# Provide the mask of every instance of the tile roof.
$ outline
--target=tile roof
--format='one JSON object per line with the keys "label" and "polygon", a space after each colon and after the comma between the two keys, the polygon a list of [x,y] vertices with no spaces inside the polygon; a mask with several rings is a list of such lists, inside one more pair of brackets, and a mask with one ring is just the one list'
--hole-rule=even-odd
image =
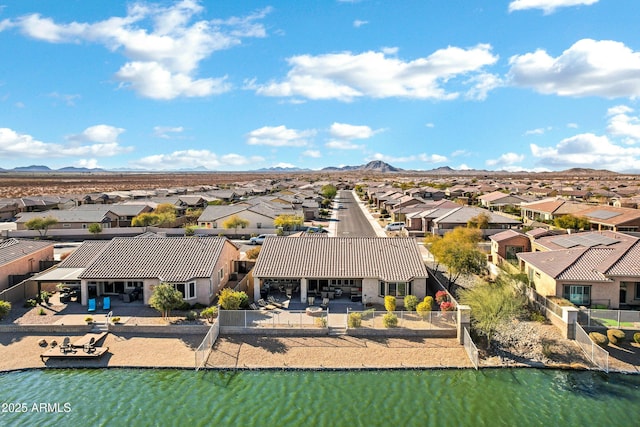
{"label": "tile roof", "polygon": [[268,237],[264,242],[254,270],[254,277],[309,278],[379,278],[386,281],[408,281],[415,277],[427,277],[427,272],[418,247],[412,238],[343,237],[322,238],[312,237],[300,237],[296,238],[280,237]]}
{"label": "tile roof", "polygon": [[525,237],[523,238],[530,239],[524,234],[510,229],[495,234],[490,236],[490,240],[492,240],[496,242],[501,242],[510,240],[514,238],[520,238]]}
{"label": "tile roof", "polygon": [[49,246],[53,247],[53,243],[49,241],[39,240],[23,240],[12,238],[0,241],[0,265],[6,264],[38,251]]}
{"label": "tile roof", "polygon": [[107,247],[109,241],[86,240],[75,250],[68,256],[58,264],[58,268],[81,268],[86,267],[95,256]]}
{"label": "tile roof", "polygon": [[163,281],[180,282],[198,278],[210,277],[214,274],[213,270],[225,244],[233,244],[224,237],[184,237],[159,239],[155,238],[115,238],[97,255],[80,276],[80,278],[97,280],[106,279],[133,279],[158,278]]}

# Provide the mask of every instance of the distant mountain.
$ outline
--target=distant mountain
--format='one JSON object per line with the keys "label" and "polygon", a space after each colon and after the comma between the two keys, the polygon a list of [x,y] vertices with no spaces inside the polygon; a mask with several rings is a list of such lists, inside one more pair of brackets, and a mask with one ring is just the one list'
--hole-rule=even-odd
{"label": "distant mountain", "polygon": [[269,168],[262,168],[255,171],[258,172],[294,172],[309,171],[309,169],[303,169],[295,167],[271,167]]}
{"label": "distant mountain", "polygon": [[21,172],[48,172],[52,170],[48,167],[43,165],[29,165],[31,166],[13,168],[12,171]]}
{"label": "distant mountain", "polygon": [[322,169],[322,171],[361,171],[382,173],[395,172],[399,172],[403,170],[390,165],[389,164],[379,160],[376,161],[372,161],[364,165],[355,166],[333,167],[327,167]]}
{"label": "distant mountain", "polygon": [[58,172],[78,173],[97,172],[104,172],[104,170],[99,168],[90,169],[90,168],[67,167],[66,167],[55,170]]}

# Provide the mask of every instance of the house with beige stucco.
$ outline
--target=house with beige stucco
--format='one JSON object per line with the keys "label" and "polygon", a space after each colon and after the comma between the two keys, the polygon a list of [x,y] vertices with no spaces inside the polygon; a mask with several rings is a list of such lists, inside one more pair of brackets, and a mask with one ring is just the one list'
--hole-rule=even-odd
{"label": "house with beige stucco", "polygon": [[306,303],[309,297],[347,298],[355,302],[383,304],[385,295],[396,296],[398,306],[403,306],[405,295],[414,295],[421,299],[427,295],[427,271],[418,247],[414,238],[353,237],[340,237],[324,238],[315,236],[289,237],[266,237],[253,271],[254,283],[254,299],[259,299],[263,290],[289,289],[292,298]]}
{"label": "house with beige stucco", "polygon": [[537,252],[517,253],[521,271],[525,272],[538,293],[542,295],[562,297],[579,306],[584,306],[614,309],[636,307],[640,305],[640,238],[623,233],[610,231],[588,232],[546,236],[536,239]]}
{"label": "house with beige stucco", "polygon": [[0,291],[1,291],[21,281],[26,277],[42,270],[41,265],[42,262],[53,262],[54,259],[53,242],[38,240],[26,240],[11,238],[0,241]]}

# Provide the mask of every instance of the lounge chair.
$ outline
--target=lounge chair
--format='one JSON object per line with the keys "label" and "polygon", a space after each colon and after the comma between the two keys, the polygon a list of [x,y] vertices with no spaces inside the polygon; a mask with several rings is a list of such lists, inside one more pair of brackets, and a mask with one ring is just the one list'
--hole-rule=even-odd
{"label": "lounge chair", "polygon": [[62,344],[59,347],[61,352],[64,353],[70,352],[74,352],[73,347],[72,348],[70,337],[66,336],[63,340]]}
{"label": "lounge chair", "polygon": [[268,303],[263,299],[262,298],[257,301],[257,302],[259,306],[265,309],[270,310],[274,309],[277,307],[273,305]]}
{"label": "lounge chair", "polygon": [[103,309],[107,311],[111,310],[111,304],[110,297],[106,296],[103,299]]}
{"label": "lounge chair", "polygon": [[96,299],[94,298],[92,298],[88,300],[88,312],[92,312],[96,311]]}
{"label": "lounge chair", "polygon": [[260,309],[255,303],[251,303],[249,306],[251,310],[260,310]]}
{"label": "lounge chair", "polygon": [[91,353],[95,352],[96,349],[95,344],[95,337],[91,337],[90,341],[88,343],[84,344],[83,349],[86,353]]}
{"label": "lounge chair", "polygon": [[269,303],[273,305],[278,308],[282,308],[283,306],[283,304],[277,301],[273,296],[269,296],[268,299]]}

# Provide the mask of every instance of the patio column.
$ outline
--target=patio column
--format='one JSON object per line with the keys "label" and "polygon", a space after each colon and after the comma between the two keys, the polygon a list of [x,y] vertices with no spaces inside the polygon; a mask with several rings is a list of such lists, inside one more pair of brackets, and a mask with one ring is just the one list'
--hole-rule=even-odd
{"label": "patio column", "polygon": [[258,301],[261,297],[260,291],[261,285],[261,281],[259,278],[255,277],[254,278],[254,301]]}
{"label": "patio column", "polygon": [[471,309],[470,306],[464,305],[457,305],[457,314],[458,318],[457,325],[457,337],[460,345],[464,345],[464,328],[470,329],[470,313]]}
{"label": "patio column", "polygon": [[300,284],[300,298],[302,303],[306,303],[307,301],[308,281],[306,278],[302,278]]}
{"label": "patio column", "polygon": [[81,305],[86,306],[87,306],[88,302],[88,286],[87,282],[83,280],[82,282],[81,280]]}

